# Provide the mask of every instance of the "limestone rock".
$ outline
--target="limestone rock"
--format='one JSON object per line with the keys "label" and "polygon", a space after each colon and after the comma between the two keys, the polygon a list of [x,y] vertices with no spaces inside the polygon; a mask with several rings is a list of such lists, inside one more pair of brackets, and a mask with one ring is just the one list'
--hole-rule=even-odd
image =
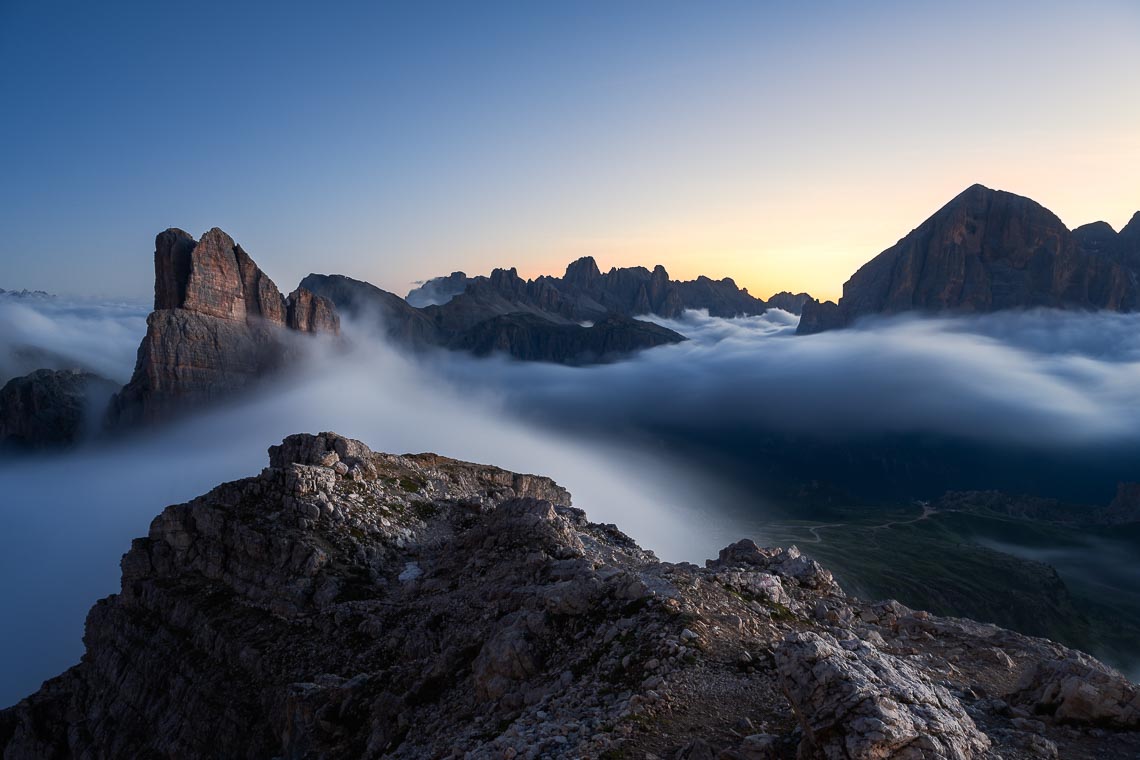
{"label": "limestone rock", "polygon": [[804,735],[801,757],[814,750],[830,760],[893,758],[900,760],[964,760],[987,757],[991,744],[958,702],[947,690],[930,682],[926,676],[908,664],[859,640],[840,642],[828,634],[805,632],[790,635],[774,654],[784,690],[800,719]]}
{"label": "limestone rock", "polygon": [[155,246],[155,309],[147,319],[147,332],[140,346],[134,375],[110,405],[106,422],[111,428],[161,421],[198,405],[227,398],[255,384],[259,379],[288,365],[295,346],[287,337],[290,332],[337,335],[340,320],[332,303],[300,288],[286,300],[275,285],[240,246],[221,230],[213,227],[197,242],[183,230],[169,229],[157,235]]}
{"label": "limestone rock", "polygon": [[706,563],[710,568],[753,567],[759,568],[808,588],[824,590],[838,594],[839,589],[831,572],[822,567],[817,561],[803,555],[796,546],[772,548],[768,549],[759,547],[750,539],[743,539],[734,544],[722,549],[717,560],[711,560]]}
{"label": "limestone rock", "polygon": [[1028,704],[1035,713],[1052,715],[1054,719],[1061,722],[1094,726],[1108,725],[1135,730],[1140,729],[1140,689],[1120,673],[1080,652],[1066,652],[1064,656],[1040,661],[1025,675],[1016,698],[1020,702]]}
{"label": "limestone rock", "polygon": [[154,310],[162,310],[180,308],[187,302],[187,291],[192,263],[192,254],[197,243],[192,236],[180,229],[170,228],[156,236],[155,247],[155,289]]}
{"label": "limestone rock", "polygon": [[[373,452],[361,442],[324,432],[290,436],[269,450],[269,466],[256,476],[226,483],[187,503],[165,507],[123,558],[121,591],[95,604],[88,617],[82,661],[0,716],[0,756],[13,758],[104,757],[366,758],[713,758],[749,760],[820,756],[841,758],[1136,757],[1134,691],[1097,662],[1058,645],[967,620],[940,618],[890,602],[871,604],[843,595],[827,573],[797,551],[740,541],[704,567],[661,562],[612,525],[590,523],[561,486],[546,478],[426,454],[398,456]],[[1063,721],[1097,723],[1096,729],[1075,730]],[[1023,676],[1026,690],[1010,692]]]}
{"label": "limestone rock", "polygon": [[286,326],[299,332],[312,333],[338,334],[340,329],[339,317],[331,301],[323,297],[315,295],[303,287],[299,287],[289,295],[286,301]]}

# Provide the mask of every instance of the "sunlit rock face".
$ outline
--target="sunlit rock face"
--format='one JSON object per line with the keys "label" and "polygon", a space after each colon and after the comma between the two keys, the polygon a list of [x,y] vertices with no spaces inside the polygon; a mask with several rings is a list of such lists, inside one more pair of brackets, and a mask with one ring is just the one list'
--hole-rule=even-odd
{"label": "sunlit rock face", "polygon": [[0,754],[4,757],[561,758],[647,757],[740,760],[791,758],[966,760],[996,757],[1135,757],[1140,750],[1138,689],[1119,673],[1060,645],[961,619],[940,618],[893,602],[868,603],[845,594],[830,572],[794,548],[764,548],[742,539],[702,566],[662,562],[612,525],[592,524],[554,480],[428,454],[397,456],[372,452],[364,443],[328,433],[292,435],[269,450],[269,466],[258,475],[218,486],[198,499],[165,508],[122,560],[122,590],[94,605],[87,619],[83,661],[0,715]]}
{"label": "sunlit rock face", "polygon": [[184,231],[171,228],[157,235],[155,246],[155,309],[147,319],[147,332],[140,347],[133,378],[113,400],[107,419],[112,427],[162,420],[193,406],[226,398],[289,362],[291,333],[339,334],[339,318],[331,301],[298,287],[286,300],[273,282],[231,237],[214,227],[197,242]]}
{"label": "sunlit rock face", "polygon": [[1074,236],[1054,213],[1028,198],[974,184],[901,240],[863,266],[845,283],[839,304],[806,302],[798,332],[811,333],[845,326],[863,316],[908,312],[988,312],[1006,309],[1044,307],[1091,310],[1132,311],[1138,307],[1137,272],[1129,266],[1129,258],[1116,254],[1116,235],[1107,244],[1102,230],[1098,228]]}

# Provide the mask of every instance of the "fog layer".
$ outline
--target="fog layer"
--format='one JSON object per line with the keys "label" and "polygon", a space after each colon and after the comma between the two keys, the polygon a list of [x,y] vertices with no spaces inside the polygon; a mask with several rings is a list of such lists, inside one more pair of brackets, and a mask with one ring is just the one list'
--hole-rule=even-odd
{"label": "fog layer", "polygon": [[587,369],[506,361],[462,362],[448,356],[439,367],[459,382],[501,388],[516,402],[535,409],[565,410],[568,418],[588,417],[648,425],[663,420],[716,429],[741,428],[834,436],[926,432],[982,441],[1041,447],[1140,442],[1140,315],[1043,311],[1001,313],[975,317],[879,319],[847,330],[795,337],[796,317],[774,309],[759,317],[725,320],[690,311],[679,320],[653,320],[689,337],[688,341],[643,352],[630,360]]}
{"label": "fog layer", "polygon": [[669,465],[628,447],[576,440],[555,430],[521,424],[489,393],[461,393],[397,352],[356,332],[356,349],[345,355],[313,340],[312,355],[293,377],[265,387],[243,403],[221,408],[156,432],[118,442],[94,444],[68,454],[0,462],[0,515],[6,527],[0,534],[0,591],[6,621],[0,636],[0,705],[8,704],[37,689],[42,680],[74,664],[81,653],[82,620],[93,601],[118,589],[118,562],[133,537],[145,535],[151,519],[168,504],[186,501],[225,481],[256,474],[267,464],[266,447],[293,432],[332,430],[367,442],[374,450],[397,453],[426,451],[552,477],[571,490],[575,502],[595,521],[614,522],[665,559],[697,559],[716,555],[718,535],[693,533],[686,527],[696,524],[713,491],[677,462]]}
{"label": "fog layer", "polygon": [[[313,355],[290,376],[239,403],[144,436],[55,456],[0,463],[0,514],[7,528],[0,535],[0,587],[6,618],[0,641],[0,704],[12,702],[78,660],[83,617],[94,599],[117,590],[119,557],[165,505],[194,497],[224,480],[255,474],[265,465],[265,447],[294,432],[331,430],[363,440],[378,451],[436,453],[553,477],[573,492],[575,500],[595,521],[613,522],[667,559],[699,561],[747,532],[720,508],[731,500],[715,466],[698,470],[654,447],[652,431],[664,421],[708,436],[693,445],[713,447],[774,431],[831,436],[923,432],[1014,446],[1058,448],[1092,444],[1122,449],[1137,444],[1140,428],[1140,316],[1036,312],[953,319],[894,319],[809,337],[794,337],[796,317],[774,310],[760,317],[728,321],[693,312],[664,324],[691,338],[683,344],[652,349],[623,362],[582,369],[440,353],[412,360],[349,323],[345,327],[355,349],[343,354],[313,342]],[[3,356],[28,355],[28,345],[62,362],[74,361],[120,381],[128,378],[145,324],[139,306],[0,303]],[[746,493],[751,509],[763,501],[763,493]],[[10,359],[2,371],[19,371]]]}
{"label": "fog layer", "polygon": [[40,368],[82,368],[124,384],[130,377],[139,341],[145,332],[149,307],[139,303],[90,301],[59,298],[26,298],[0,295],[0,383]]}

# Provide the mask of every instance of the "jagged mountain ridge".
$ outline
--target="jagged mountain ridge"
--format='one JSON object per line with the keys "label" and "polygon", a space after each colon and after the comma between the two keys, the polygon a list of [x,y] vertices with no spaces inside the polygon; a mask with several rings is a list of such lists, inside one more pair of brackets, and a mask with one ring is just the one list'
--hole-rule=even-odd
{"label": "jagged mountain ridge", "polygon": [[691,281],[672,280],[663,266],[657,264],[652,271],[644,267],[612,268],[603,274],[593,257],[585,256],[569,264],[562,277],[541,276],[533,280],[522,280],[514,269],[494,269],[490,276],[469,278],[462,271],[431,280],[410,292],[405,300],[440,306],[464,293],[485,294],[488,289],[517,303],[527,303],[576,321],[597,319],[614,312],[628,316],[653,314],[667,318],[676,318],[686,309],[707,309],[711,315],[729,318],[761,314],[767,307],[764,301],[748,294],[747,288],[738,288],[731,278],[716,280],[703,276]]}
{"label": "jagged mountain ridge", "polygon": [[1134,311],[1140,304],[1140,213],[1118,235],[1106,223],[1094,223],[1071,233],[1056,215],[1031,199],[973,184],[902,239],[860,268],[844,285],[839,303],[807,301],[798,330],[803,335],[847,326],[860,317],[907,312],[988,312],[1006,309],[1040,307],[1095,310]]}
{"label": "jagged mountain ridge", "polygon": [[[369,284],[340,275],[309,274],[301,285],[331,299],[343,313],[378,323],[388,338],[415,349],[431,346],[471,352],[481,356],[499,352],[519,360],[582,364],[616,359],[642,349],[683,341],[684,337],[674,331],[636,319],[626,313],[608,310],[593,301],[583,305],[564,296],[546,277],[533,281],[522,280],[515,269],[494,271],[490,278],[463,279],[463,292],[442,303],[416,308],[400,297]],[[454,288],[460,280],[453,276],[447,280]]]}
{"label": "jagged mountain ridge", "polygon": [[[430,280],[408,293],[406,299],[342,275],[309,274],[301,286],[331,299],[343,313],[378,318],[387,337],[417,347],[428,345],[483,354],[502,353],[518,359],[577,364],[604,361],[642,349],[685,340],[674,331],[634,319],[644,314],[676,319],[687,309],[705,309],[713,316],[730,318],[764,313],[767,305],[727,278],[717,281],[703,276],[691,281],[673,281],[663,266],[615,268],[603,274],[592,257],[583,257],[570,264],[562,277],[541,276],[532,280],[522,279],[515,268],[493,270],[489,276],[468,277],[463,271]],[[798,311],[797,296],[789,295],[788,305]]]}
{"label": "jagged mountain ridge", "polygon": [[416,308],[398,296],[368,283],[343,276],[309,274],[302,282],[302,286],[329,298],[341,312],[367,323],[376,323],[386,338],[400,345],[417,349],[432,347],[463,351],[479,356],[502,354],[524,361],[540,361],[569,364],[584,364],[612,360],[649,347],[678,342],[685,339],[677,333],[658,325],[612,313],[595,323],[574,322],[525,302],[507,299],[498,294],[479,294],[474,302],[462,301],[460,307],[434,306]]}
{"label": "jagged mountain ridge", "polygon": [[762,549],[747,540],[729,546],[704,567],[660,562],[613,526],[590,523],[554,481],[426,454],[400,457],[374,453],[359,442],[326,433],[291,436],[270,449],[270,466],[258,476],[225,484],[189,503],[167,507],[124,558],[122,591],[96,604],[88,617],[83,661],[0,715],[0,750],[4,757],[123,756],[336,758],[401,757],[662,757],[749,760],[788,758],[1090,758],[1134,756],[1140,749],[1140,694],[1124,677],[1078,651],[966,620],[939,618],[890,602],[871,604],[846,596],[826,569],[792,549]]}

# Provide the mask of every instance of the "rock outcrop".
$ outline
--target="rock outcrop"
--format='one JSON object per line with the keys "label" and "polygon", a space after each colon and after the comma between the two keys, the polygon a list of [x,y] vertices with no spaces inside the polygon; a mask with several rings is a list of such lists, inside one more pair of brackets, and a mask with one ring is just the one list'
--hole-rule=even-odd
{"label": "rock outcrop", "polygon": [[769,308],[777,308],[796,315],[801,315],[805,303],[814,300],[808,293],[800,293],[794,294],[788,291],[782,291],[771,296],[766,303]]}
{"label": "rock outcrop", "polygon": [[[1137,270],[1120,251],[1128,246],[1114,237],[1106,244],[1106,231],[1098,226],[1075,236],[1053,213],[1027,198],[975,184],[956,197],[904,238],[863,266],[845,283],[840,303],[806,301],[798,333],[805,334],[847,326],[860,317],[907,312],[988,312],[1006,309],[1042,307],[1094,310],[1132,311],[1140,305]],[[1140,222],[1134,222],[1140,237]],[[1134,234],[1130,229],[1125,242]]]}
{"label": "rock outcrop", "polygon": [[334,335],[339,333],[339,316],[332,302],[325,298],[314,294],[303,287],[299,287],[289,295],[285,302],[286,310],[285,324],[290,329],[304,333],[321,333]]}
{"label": "rock outcrop", "polygon": [[1111,260],[1134,272],[1140,272],[1140,211],[1138,211],[1118,234],[1108,223],[1101,221],[1084,225],[1073,230],[1074,237],[1082,249],[1091,254]]}
{"label": "rock outcrop", "polygon": [[95,604],[87,620],[83,661],[0,715],[0,753],[3,757],[468,758],[811,758],[1088,758],[1137,756],[1135,687],[1113,670],[1057,644],[962,620],[939,618],[890,602],[872,604],[846,596],[825,569],[793,549],[764,549],[747,540],[728,547],[705,567],[661,562],[612,525],[591,524],[566,491],[549,479],[428,455],[396,456],[373,453],[361,442],[325,433],[291,436],[270,449],[270,466],[258,476],[225,484],[188,503],[167,507],[122,560],[122,591]]}
{"label": "rock outcrop", "polygon": [[382,335],[402,345],[409,346],[438,345],[440,339],[436,327],[430,318],[395,294],[383,290],[369,283],[340,275],[309,274],[300,282],[300,287],[329,300],[340,313],[366,324],[377,324]]}
{"label": "rock outcrop", "polygon": [[945,687],[934,684],[930,678],[901,658],[883,652],[856,636],[840,642],[831,634],[810,632],[793,633],[774,651],[777,668],[785,692],[803,726],[805,750],[832,760],[852,758],[896,758],[900,760],[925,760],[929,758],[984,758],[992,743],[978,728],[959,702]]}
{"label": "rock outcrop", "polygon": [[99,417],[117,387],[113,382],[92,373],[82,371],[41,369],[7,382],[0,391],[0,449],[43,449],[74,444],[83,434],[97,431]]}
{"label": "rock outcrop", "polygon": [[147,320],[147,332],[139,348],[136,368],[130,381],[112,401],[107,420],[111,428],[153,422],[170,417],[202,403],[228,398],[288,363],[294,345],[291,334],[338,334],[339,318],[331,301],[298,287],[286,300],[273,282],[227,234],[214,227],[197,242],[184,231],[171,228],[156,236],[155,263],[155,308]]}

